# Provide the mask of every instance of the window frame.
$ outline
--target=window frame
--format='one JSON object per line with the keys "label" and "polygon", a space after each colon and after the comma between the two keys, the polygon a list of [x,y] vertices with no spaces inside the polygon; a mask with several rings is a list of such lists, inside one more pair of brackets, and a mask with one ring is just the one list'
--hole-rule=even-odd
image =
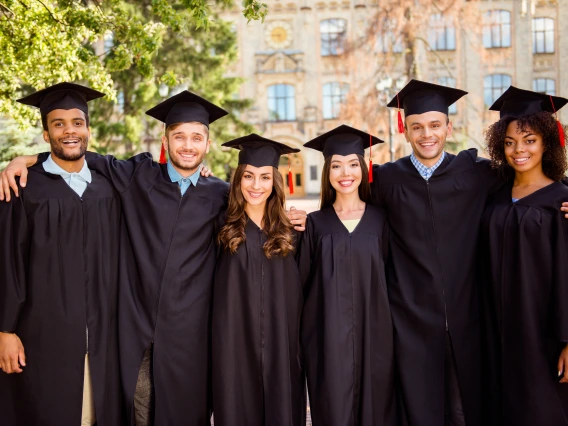
{"label": "window frame", "polygon": [[[538,78],[533,78],[533,91],[544,94],[555,96],[556,94],[556,80],[552,78],[542,77],[536,77]],[[544,91],[540,90],[538,90],[538,86],[537,88],[539,82],[544,83],[545,89]],[[552,90],[549,90],[549,83],[552,82]]]}
{"label": "window frame", "polygon": [[[277,122],[296,121],[295,87],[293,85],[285,83],[279,83],[268,86],[267,91],[267,100],[269,116],[268,121],[273,122]],[[284,94],[278,93],[278,88],[286,87]],[[283,116],[280,115],[279,107],[283,106],[284,112]],[[273,101],[275,108],[271,109],[271,101]],[[272,90],[274,90],[274,96],[270,95]],[[289,105],[290,101],[292,105]],[[290,111],[292,115],[289,115]]]}
{"label": "window frame", "polygon": [[[533,54],[551,54],[555,53],[555,21],[553,18],[545,17],[534,17],[531,22],[532,30]],[[538,48],[538,35],[542,34],[542,50]],[[543,22],[543,29],[537,29],[537,22]],[[550,30],[545,23],[552,23],[552,27]],[[549,43],[552,46],[549,50]],[[549,38],[548,45],[547,42],[548,37]]]}
{"label": "window frame", "polygon": [[[508,48],[512,46],[511,15],[511,11],[500,9],[491,9],[493,10],[486,11],[483,18],[484,19],[482,31],[482,41],[483,47],[488,49],[499,48]],[[507,22],[503,22],[503,17],[507,15]],[[491,42],[486,43],[487,39]],[[509,42],[507,44],[504,39]]]}
{"label": "window frame", "polygon": [[441,13],[431,14],[430,19],[428,33],[428,43],[433,51],[456,51],[456,27]]}
{"label": "window frame", "polygon": [[[320,57],[339,56],[344,53],[344,47],[347,37],[347,20],[342,18],[328,18],[320,21]],[[337,30],[333,31],[328,30],[324,31],[324,27],[326,24],[334,29],[337,28]]]}
{"label": "window frame", "polygon": [[[350,89],[350,85],[348,83],[335,81],[323,84],[322,89],[322,118],[325,120],[329,120],[338,119],[340,115],[341,104],[345,101],[348,93]],[[328,109],[326,106],[326,101],[328,98],[330,103]],[[327,115],[326,112],[329,108],[331,115]],[[329,88],[330,93],[326,93],[326,88]],[[340,93],[335,93],[337,89]]]}
{"label": "window frame", "polygon": [[[489,74],[484,77],[484,91],[483,95],[484,99],[484,104],[489,108],[497,99],[512,83],[512,78],[509,74],[499,73],[495,73],[493,74]],[[494,83],[498,76],[501,80],[500,86],[496,86]],[[488,97],[487,92],[489,89],[491,92],[491,101],[489,104],[487,101]],[[491,85],[489,88],[487,85],[488,78],[491,78]],[[506,77],[506,79],[503,78]]]}
{"label": "window frame", "polygon": [[[457,81],[454,77],[448,76],[442,76],[437,79],[437,84],[448,87],[455,88],[457,87]],[[448,107],[448,115],[457,115],[458,113],[457,104],[455,103]]]}

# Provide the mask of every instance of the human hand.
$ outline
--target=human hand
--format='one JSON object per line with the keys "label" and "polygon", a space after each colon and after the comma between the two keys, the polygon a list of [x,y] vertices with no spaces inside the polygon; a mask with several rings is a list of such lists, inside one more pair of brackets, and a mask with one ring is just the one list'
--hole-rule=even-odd
{"label": "human hand", "polygon": [[289,211],[286,211],[288,218],[294,226],[294,230],[302,232],[305,231],[305,227],[307,215],[306,211],[301,210],[297,210],[295,207],[291,206]]}
{"label": "human hand", "polygon": [[23,371],[21,367],[26,367],[24,347],[17,334],[0,332],[0,369],[8,374],[15,373],[20,373]]}

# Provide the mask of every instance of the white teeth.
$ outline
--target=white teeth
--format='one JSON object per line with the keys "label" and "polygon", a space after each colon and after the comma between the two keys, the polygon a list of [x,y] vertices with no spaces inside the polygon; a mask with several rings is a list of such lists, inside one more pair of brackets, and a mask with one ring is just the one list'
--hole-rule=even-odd
{"label": "white teeth", "polygon": [[516,158],[518,159],[514,159],[514,162],[518,164],[522,164],[526,163],[529,159],[530,158]]}

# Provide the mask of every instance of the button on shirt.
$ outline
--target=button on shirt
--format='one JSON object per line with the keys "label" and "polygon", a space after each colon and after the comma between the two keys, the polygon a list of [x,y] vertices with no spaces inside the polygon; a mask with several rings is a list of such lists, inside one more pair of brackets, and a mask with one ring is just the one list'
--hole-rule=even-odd
{"label": "button on shirt", "polygon": [[445,157],[445,153],[444,151],[438,162],[431,167],[426,166],[419,161],[413,153],[409,156],[412,163],[415,167],[421,176],[427,181],[429,180],[435,171],[442,163]]}
{"label": "button on shirt", "polygon": [[201,169],[201,165],[196,172],[189,177],[185,178],[174,168],[168,159],[167,166],[167,170],[170,178],[173,183],[178,183],[180,188],[181,194],[183,196],[191,184],[196,185],[199,178],[200,173]]}
{"label": "button on shirt", "polygon": [[77,173],[71,173],[66,171],[54,162],[51,153],[47,160],[42,164],[45,171],[52,174],[60,175],[73,191],[74,191],[81,197],[86,189],[88,184],[92,182],[92,177],[91,172],[85,160],[81,170]]}

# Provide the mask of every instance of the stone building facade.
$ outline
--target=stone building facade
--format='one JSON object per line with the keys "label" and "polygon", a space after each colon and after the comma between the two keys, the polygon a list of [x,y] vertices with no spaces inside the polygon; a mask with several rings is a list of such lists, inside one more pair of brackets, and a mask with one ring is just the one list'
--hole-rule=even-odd
{"label": "stone building facade", "polygon": [[[408,78],[408,45],[403,41],[408,27],[396,26],[396,11],[384,14],[392,2],[382,0],[265,0],[270,10],[265,22],[246,22],[238,8],[224,12],[222,18],[233,21],[238,38],[239,59],[229,73],[246,79],[239,96],[255,100],[253,106],[242,118],[257,126],[262,135],[298,148],[308,140],[343,123],[371,132],[388,142],[373,150],[373,161],[379,163],[408,154],[410,149],[403,136],[395,132],[396,115],[385,108],[386,102]],[[486,107],[510,85],[568,97],[568,26],[568,0],[458,0],[451,9],[442,11],[422,0],[422,8],[410,9],[417,23],[411,30],[415,39],[412,59],[415,76],[423,80],[456,86],[470,93],[449,112],[456,131],[448,147],[452,150],[483,146],[483,129],[498,118],[498,113],[488,111]],[[319,153],[303,149],[291,159],[297,197],[319,193],[323,157]],[[287,159],[280,168],[283,173],[288,170]],[[367,103],[367,108],[359,108],[356,103]]]}

